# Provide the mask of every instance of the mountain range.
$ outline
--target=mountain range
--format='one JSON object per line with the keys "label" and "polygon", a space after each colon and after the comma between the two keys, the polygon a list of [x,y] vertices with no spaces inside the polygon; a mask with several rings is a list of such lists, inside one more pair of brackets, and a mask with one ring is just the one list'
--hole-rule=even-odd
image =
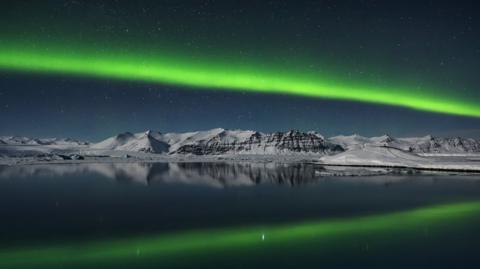
{"label": "mountain range", "polygon": [[368,147],[388,147],[411,153],[471,153],[480,152],[480,140],[459,137],[447,138],[430,136],[407,138],[397,138],[387,135],[376,137],[364,137],[359,135],[337,136],[327,138],[316,132],[303,132],[296,130],[284,132],[265,133],[248,130],[230,130],[217,128],[212,130],[178,133],[164,133],[153,131],[149,131],[138,133],[125,132],[106,139],[97,143],[91,143],[69,138],[32,138],[17,136],[0,136],[0,145],[16,145],[74,147],[102,150],[136,152],[171,155],[206,155],[259,154],[269,155],[297,153],[304,153],[326,155],[334,155],[346,151],[358,150]]}
{"label": "mountain range", "polygon": [[138,151],[150,153],[181,154],[206,155],[239,154],[281,154],[297,152],[301,152],[329,154],[345,150],[340,146],[327,141],[323,136],[313,132],[303,133],[305,132],[294,131],[270,133],[262,133],[254,131],[232,130],[227,130],[218,128],[213,130],[182,133],[162,133],[150,131],[134,134],[128,132],[117,135],[95,144],[90,145],[93,148],[115,150]]}

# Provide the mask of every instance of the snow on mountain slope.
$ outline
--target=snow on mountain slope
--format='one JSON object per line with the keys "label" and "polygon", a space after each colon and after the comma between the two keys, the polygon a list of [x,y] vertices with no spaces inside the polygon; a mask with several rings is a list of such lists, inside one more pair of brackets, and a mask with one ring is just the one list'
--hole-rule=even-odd
{"label": "snow on mountain slope", "polygon": [[177,152],[181,148],[187,145],[191,145],[205,143],[217,137],[222,137],[224,143],[232,143],[240,141],[248,137],[255,132],[251,131],[233,130],[235,131],[227,130],[220,128],[216,128],[209,130],[192,132],[182,133],[168,133],[163,135],[163,140],[171,145],[170,152]]}
{"label": "snow on mountain slope", "polygon": [[463,153],[480,152],[480,141],[476,139],[455,137],[451,138],[444,138],[428,136],[417,138],[406,138],[398,139],[399,142],[402,143],[404,149],[414,152],[421,153]]}
{"label": "snow on mountain slope", "polygon": [[334,144],[337,144],[341,146],[345,149],[352,149],[361,148],[365,146],[366,144],[370,144],[374,142],[369,138],[355,134],[349,136],[341,135],[333,137],[331,137],[327,140]]}
{"label": "snow on mountain slope", "polygon": [[125,144],[132,139],[135,139],[135,135],[129,132],[125,132],[117,135],[113,137],[108,138],[100,142],[96,143],[92,145],[92,148],[107,149],[112,150],[117,148]]}
{"label": "snow on mountain slope", "polygon": [[28,138],[29,137],[15,136],[1,136],[0,139],[2,141],[6,144],[9,145],[38,145],[38,143],[36,139]]}
{"label": "snow on mountain slope", "polygon": [[15,145],[54,145],[77,146],[82,146],[87,145],[90,143],[70,138],[32,138],[20,136],[0,136],[0,144]]}
{"label": "snow on mountain slope", "polygon": [[386,146],[416,153],[467,153],[480,152],[480,141],[475,139],[455,137],[453,138],[446,138],[434,137],[429,135],[424,137],[400,138],[395,138],[388,135],[384,135],[379,137],[371,137],[371,138],[355,135],[351,136],[337,136],[329,138],[328,141],[340,145],[346,149],[350,150],[362,148],[369,146]]}
{"label": "snow on mountain slope", "polygon": [[161,137],[161,134],[150,131],[146,131],[148,132],[134,134],[127,132],[120,134],[102,141],[98,143],[92,145],[92,148],[97,149],[111,150],[132,151],[136,152],[159,153],[163,153],[168,152],[169,146],[170,145],[162,141],[158,140],[158,137]]}

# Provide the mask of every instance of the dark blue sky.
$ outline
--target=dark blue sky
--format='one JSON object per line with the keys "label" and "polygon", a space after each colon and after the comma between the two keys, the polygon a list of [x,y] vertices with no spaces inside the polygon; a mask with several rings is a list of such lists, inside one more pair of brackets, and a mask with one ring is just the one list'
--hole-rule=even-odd
{"label": "dark blue sky", "polygon": [[401,108],[350,102],[330,101],[309,98],[279,95],[230,93],[222,91],[197,91],[189,89],[160,85],[66,77],[0,73],[0,133],[6,135],[49,136],[74,137],[95,141],[123,131],[142,131],[148,129],[163,131],[185,131],[220,127],[234,129],[251,129],[263,131],[271,131],[286,130],[294,128],[307,131],[316,130],[325,135],[348,134],[356,133],[372,136],[387,133],[398,136],[403,136],[432,134],[446,136],[460,135],[480,137],[480,119],[421,112]]}
{"label": "dark blue sky", "polygon": [[[433,89],[441,94],[480,102],[480,15],[480,4],[476,1],[196,1],[53,1],[1,1],[0,6],[0,40],[45,41],[51,44],[69,41],[82,45],[92,43],[107,50],[112,44],[125,50],[171,49],[189,56],[216,57],[227,55],[233,59],[258,62],[262,66],[285,66],[297,71],[306,69],[353,82],[378,84],[387,87],[406,87],[414,90]],[[288,96],[201,90],[165,85],[91,78],[9,72],[3,69],[0,73],[0,135],[51,136],[67,136],[95,141],[119,132],[152,129],[163,131],[185,131],[218,127],[272,131],[293,129],[316,130],[328,136],[342,134],[380,135],[386,133],[398,136],[434,135],[480,137],[480,119],[415,111],[401,108],[360,103]]]}

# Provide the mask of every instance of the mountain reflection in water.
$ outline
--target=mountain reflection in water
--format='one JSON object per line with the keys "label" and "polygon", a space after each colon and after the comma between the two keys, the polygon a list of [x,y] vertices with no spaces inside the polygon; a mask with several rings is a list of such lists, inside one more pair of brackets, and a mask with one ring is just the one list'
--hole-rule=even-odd
{"label": "mountain reflection in water", "polygon": [[[377,171],[370,171],[374,176],[354,177],[336,177],[328,176],[332,171],[325,173],[326,169],[318,165],[301,163],[289,164],[279,163],[219,162],[190,163],[95,163],[73,164],[40,164],[36,165],[0,166],[0,179],[4,179],[28,177],[48,177],[52,178],[80,174],[93,174],[120,182],[134,182],[147,185],[161,183],[178,183],[207,186],[219,188],[241,186],[252,186],[266,183],[291,186],[316,183],[334,178],[341,181],[357,181],[384,184],[388,185],[400,181],[411,180],[412,176],[399,174],[385,176]],[[362,175],[368,175],[368,170],[363,168]]]}
{"label": "mountain reflection in water", "polygon": [[296,185],[310,183],[319,179],[316,169],[313,165],[299,164],[255,163],[94,163],[90,164],[71,164],[65,165],[55,164],[0,167],[0,178],[5,179],[13,177],[28,177],[35,176],[62,177],[71,174],[77,174],[94,173],[120,182],[136,182],[144,184],[165,183],[179,183],[203,185],[214,187],[239,186],[250,186],[268,182],[285,185]]}

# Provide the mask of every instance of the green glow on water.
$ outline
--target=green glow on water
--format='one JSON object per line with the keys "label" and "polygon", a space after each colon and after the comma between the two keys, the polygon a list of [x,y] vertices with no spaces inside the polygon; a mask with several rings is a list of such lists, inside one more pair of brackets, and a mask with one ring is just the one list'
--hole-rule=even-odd
{"label": "green glow on water", "polygon": [[55,265],[89,265],[101,263],[108,264],[122,263],[141,258],[154,258],[166,262],[178,259],[186,259],[190,256],[199,254],[214,255],[220,251],[253,248],[261,246],[272,246],[291,243],[300,243],[304,240],[315,240],[319,242],[329,242],[342,238],[370,233],[374,233],[379,236],[416,230],[427,225],[432,225],[457,220],[465,220],[480,213],[480,202],[467,202],[435,206],[388,214],[288,224],[211,230],[203,230],[154,235],[136,238],[75,243],[53,246],[22,247],[22,248],[0,250],[0,268],[30,268],[49,267]]}
{"label": "green glow on water", "polygon": [[341,100],[355,101],[397,106],[418,110],[466,116],[480,117],[480,106],[471,100],[446,95],[432,89],[424,90],[404,89],[386,86],[366,86],[358,83],[314,75],[298,71],[283,70],[276,66],[266,66],[260,67],[252,62],[241,64],[227,59],[223,61],[182,57],[175,55],[147,52],[143,53],[108,49],[97,49],[85,47],[73,48],[52,45],[44,46],[26,46],[22,44],[12,44],[0,43],[0,69],[10,71],[31,72],[51,74],[62,74],[158,83],[192,87],[196,89],[208,89],[283,94]]}

